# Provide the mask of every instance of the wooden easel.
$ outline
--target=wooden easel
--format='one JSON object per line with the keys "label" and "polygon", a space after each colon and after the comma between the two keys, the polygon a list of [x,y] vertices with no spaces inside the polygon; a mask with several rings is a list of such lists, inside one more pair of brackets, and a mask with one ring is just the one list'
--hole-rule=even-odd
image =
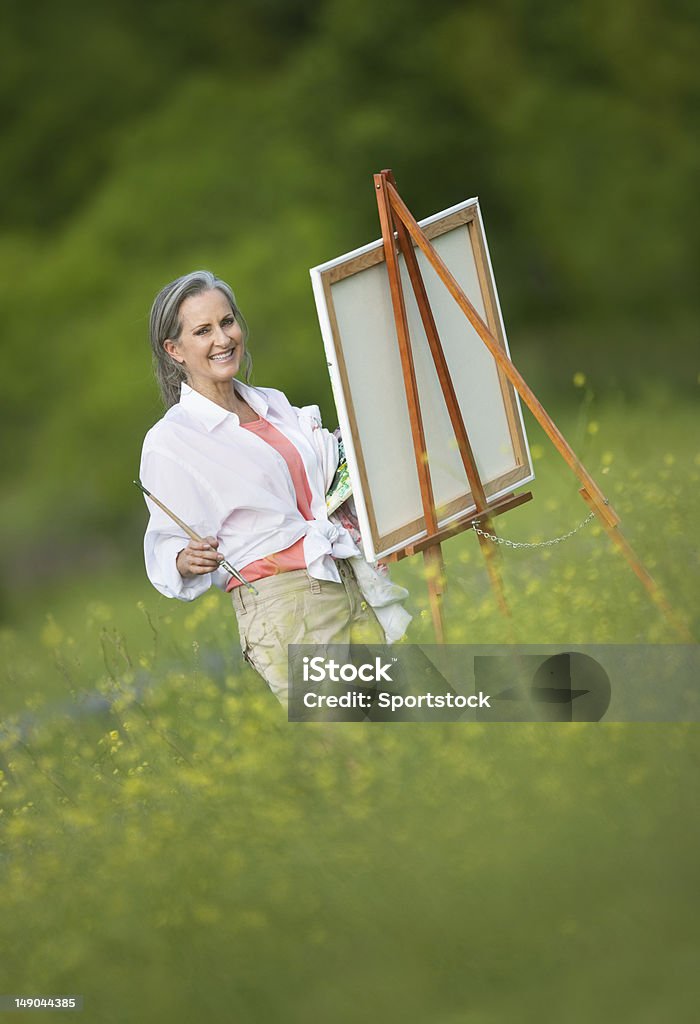
{"label": "wooden easel", "polygon": [[[441,542],[477,524],[487,532],[495,536],[492,518],[531,499],[532,493],[509,494],[493,502],[488,502],[476,465],[414,249],[414,244],[422,251],[503,372],[528,407],[563,458],[581,481],[580,494],[599,519],[605,529],[663,613],[685,637],[690,636],[619,529],[619,517],[478,313],[399,195],[392,171],[387,169],[373,175],[410,422],[415,461],[427,533],[426,537],[392,554],[386,561],[392,561],[423,551],[433,624],[437,642],[445,642],[441,600],[446,584]],[[403,255],[459,451],[474,500],[475,510],[442,530],[438,525],[399,264],[399,252]],[[509,614],[498,566],[496,548],[487,538],[477,534],[493,590],[503,614]]]}

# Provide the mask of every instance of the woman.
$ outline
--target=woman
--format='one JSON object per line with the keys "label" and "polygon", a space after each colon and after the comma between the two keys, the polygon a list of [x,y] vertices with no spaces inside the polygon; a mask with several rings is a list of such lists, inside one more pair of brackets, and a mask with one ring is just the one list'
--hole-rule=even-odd
{"label": "woman", "polygon": [[[248,329],[230,286],[205,270],[181,276],[158,292],[151,311],[150,332],[155,372],[167,412],[145,435],[140,470],[142,484],[205,540],[195,543],[147,498],[150,516],[144,543],[147,574],[160,593],[189,602],[214,584],[232,595],[244,657],[263,677],[282,704],[288,699],[287,645],[291,643],[382,643],[400,638],[410,617],[397,603],[407,597],[406,591],[379,579],[361,558],[361,553],[346,528],[328,519],[325,496],[337,464],[337,439],[321,427],[318,407],[294,408],[280,391],[249,386],[236,378],[242,369],[248,381],[251,363],[246,347]],[[224,557],[256,586],[256,596],[218,566]],[[368,600],[361,591],[348,558],[357,566]],[[387,625],[386,634],[369,600]]]}

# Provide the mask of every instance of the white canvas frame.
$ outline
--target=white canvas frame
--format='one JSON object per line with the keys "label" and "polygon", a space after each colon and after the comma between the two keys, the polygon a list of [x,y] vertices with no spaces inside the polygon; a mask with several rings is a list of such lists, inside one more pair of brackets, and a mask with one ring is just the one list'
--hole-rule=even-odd
{"label": "white canvas frame", "polygon": [[[382,240],[310,269],[312,284],[366,557],[373,560],[391,554],[427,536],[422,507]],[[420,250],[415,250],[485,493],[491,502],[535,478],[518,395]],[[474,510],[475,505],[461,461],[403,257],[399,260],[439,527],[446,526]],[[509,352],[478,200],[470,199],[419,222],[504,351]]]}

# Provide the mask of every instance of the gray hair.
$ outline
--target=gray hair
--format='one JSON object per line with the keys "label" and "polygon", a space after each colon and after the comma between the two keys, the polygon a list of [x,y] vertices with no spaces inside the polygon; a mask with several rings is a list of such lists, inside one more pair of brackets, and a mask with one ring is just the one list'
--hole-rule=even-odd
{"label": "gray hair", "polygon": [[[189,273],[164,286],[155,298],[150,313],[149,328],[154,372],[166,410],[179,401],[181,383],[187,379],[185,369],[166,352],[163,345],[166,340],[179,341],[182,330],[179,313],[182,303],[191,296],[216,289],[222,292],[229,301],[236,320],[243,331],[243,343],[247,342],[249,332],[247,323],[237,305],[233,291],[229,285],[209,271],[202,270]],[[245,350],[244,377],[248,383],[252,370],[252,360],[246,346]]]}

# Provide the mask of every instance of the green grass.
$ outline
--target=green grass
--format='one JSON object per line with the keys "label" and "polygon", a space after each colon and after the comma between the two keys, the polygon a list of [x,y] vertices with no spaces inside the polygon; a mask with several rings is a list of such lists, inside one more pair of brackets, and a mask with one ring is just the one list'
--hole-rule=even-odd
{"label": "green grass", "polygon": [[[698,936],[692,892],[698,860],[694,796],[698,751],[696,725],[288,725],[259,679],[241,664],[230,604],[216,593],[184,606],[149,591],[135,555],[121,572],[43,587],[40,599],[17,598],[13,626],[3,632],[1,653],[10,683],[3,692],[2,801],[0,820],[1,992],[85,995],[85,1022],[290,1021],[400,1021],[454,1024],[694,1021]],[[577,413],[556,415],[563,429],[622,516],[626,534],[686,622],[697,616],[697,455],[692,407],[654,408],[583,403]],[[596,525],[546,552],[505,552],[502,571],[512,610],[514,638],[522,642],[674,642],[677,637]],[[449,641],[488,643],[505,639],[474,536],[463,536],[445,544],[449,586],[445,607]],[[497,521],[502,533],[521,541],[565,533],[586,514],[569,472],[533,429],[528,429],[536,458],[535,500]],[[415,616],[409,640],[432,639],[418,560],[406,560],[393,573],[410,588]],[[109,699],[111,711],[79,715],[86,691]]]}

